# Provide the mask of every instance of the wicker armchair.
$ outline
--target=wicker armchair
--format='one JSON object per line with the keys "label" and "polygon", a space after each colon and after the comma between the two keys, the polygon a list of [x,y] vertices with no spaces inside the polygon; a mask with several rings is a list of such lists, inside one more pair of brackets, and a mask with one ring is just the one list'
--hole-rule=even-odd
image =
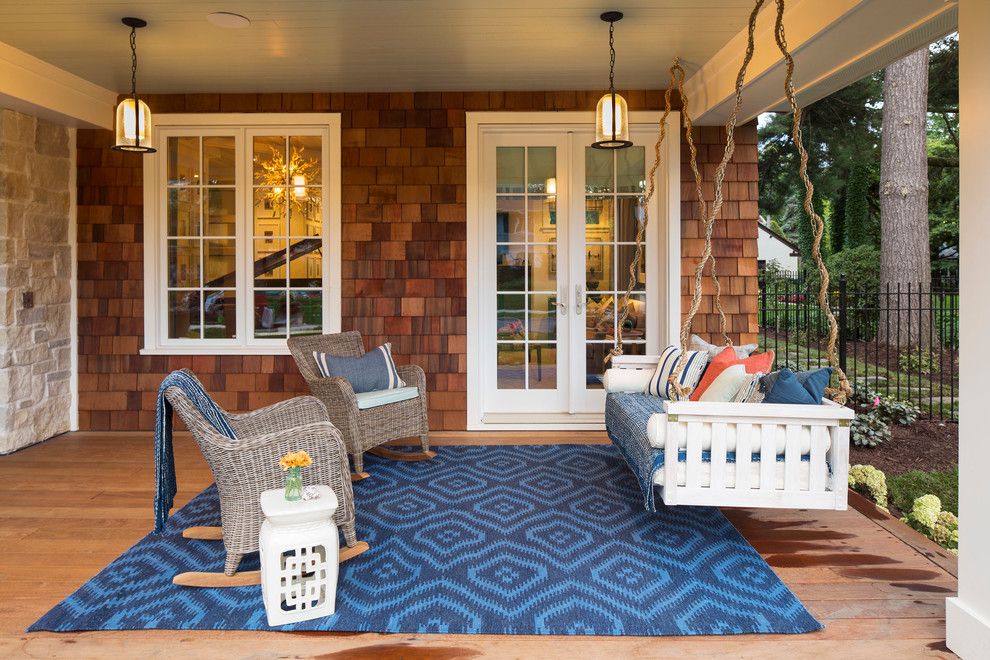
{"label": "wicker armchair", "polygon": [[[212,471],[219,492],[222,528],[191,528],[184,531],[185,537],[215,540],[222,537],[227,554],[223,576],[234,576],[244,554],[258,550],[260,526],[264,519],[259,500],[262,491],[284,487],[284,474],[278,464],[279,458],[290,451],[307,450],[314,464],[306,470],[305,480],[311,484],[326,484],[334,491],[339,504],[333,519],[342,531],[347,548],[340,554],[343,561],[369,548],[366,543],[356,541],[354,503],[345,450],[339,431],[330,422],[323,404],[316,398],[308,396],[298,397],[245,414],[233,414],[222,411],[237,437],[231,439],[218,432],[179,387],[169,387],[165,396],[193,435]],[[227,586],[219,574],[187,573],[175,578],[175,583],[191,586]],[[229,586],[258,582],[252,572]]]}
{"label": "wicker armchair", "polygon": [[[355,479],[367,477],[363,470],[363,455],[365,451],[396,460],[426,460],[434,457],[436,453],[429,450],[427,408],[426,380],[424,371],[418,365],[398,365],[397,369],[400,376],[408,385],[418,387],[419,397],[359,411],[352,385],[342,377],[325,378],[320,374],[313,356],[314,351],[345,357],[360,357],[365,351],[360,333],[355,331],[329,335],[292,337],[288,341],[288,346],[301,372],[314,394],[326,405],[331,420],[340,432],[354,463]],[[417,452],[399,451],[380,448],[383,443],[409,437],[419,437],[422,451]]]}

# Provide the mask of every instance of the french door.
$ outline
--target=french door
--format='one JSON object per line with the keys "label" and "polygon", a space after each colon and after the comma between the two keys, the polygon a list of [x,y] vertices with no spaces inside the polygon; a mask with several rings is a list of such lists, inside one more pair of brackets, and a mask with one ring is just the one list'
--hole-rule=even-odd
{"label": "french door", "polygon": [[[588,147],[594,139],[593,132],[564,127],[535,126],[482,133],[478,151],[479,289],[468,294],[477,298],[479,361],[483,424],[593,424],[602,422],[604,357],[613,346],[635,250],[636,231],[644,219],[648,142],[655,139],[654,127],[632,132],[633,147],[614,152]],[[661,331],[659,298],[665,285],[660,279],[658,238],[667,218],[659,217],[656,197],[652,203],[645,258],[637,274],[623,329],[623,347],[626,354],[658,353]]]}

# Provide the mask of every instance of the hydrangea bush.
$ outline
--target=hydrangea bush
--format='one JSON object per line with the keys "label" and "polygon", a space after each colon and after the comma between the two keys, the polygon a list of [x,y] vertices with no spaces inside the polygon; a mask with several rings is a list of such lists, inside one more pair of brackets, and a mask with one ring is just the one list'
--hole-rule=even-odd
{"label": "hydrangea bush", "polygon": [[850,468],[848,476],[849,487],[859,492],[866,494],[882,509],[886,511],[888,495],[885,473],[870,465],[855,465]]}
{"label": "hydrangea bush", "polygon": [[915,499],[912,510],[901,520],[947,549],[954,554],[958,554],[958,518],[950,512],[941,510],[942,503],[936,495],[927,494]]}

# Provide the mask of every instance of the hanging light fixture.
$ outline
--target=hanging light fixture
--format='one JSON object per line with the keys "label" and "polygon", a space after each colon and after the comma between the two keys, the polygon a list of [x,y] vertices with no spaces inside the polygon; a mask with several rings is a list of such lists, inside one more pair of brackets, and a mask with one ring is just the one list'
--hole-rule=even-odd
{"label": "hanging light fixture", "polygon": [[138,99],[136,88],[137,60],[136,47],[136,29],[145,27],[148,23],[141,18],[126,17],[120,22],[131,28],[130,37],[130,45],[132,57],[131,76],[131,95],[119,103],[116,110],[115,127],[115,143],[113,149],[121,151],[151,153],[157,151],[152,145],[151,133],[152,122],[150,109],[145,102]]}
{"label": "hanging light fixture", "polygon": [[633,143],[629,140],[628,107],[626,100],[615,91],[614,82],[615,51],[614,46],[614,23],[623,18],[623,13],[618,11],[606,11],[599,16],[601,20],[609,23],[610,70],[609,81],[609,91],[599,100],[596,110],[596,141],[590,146],[601,149],[620,149],[630,147]]}

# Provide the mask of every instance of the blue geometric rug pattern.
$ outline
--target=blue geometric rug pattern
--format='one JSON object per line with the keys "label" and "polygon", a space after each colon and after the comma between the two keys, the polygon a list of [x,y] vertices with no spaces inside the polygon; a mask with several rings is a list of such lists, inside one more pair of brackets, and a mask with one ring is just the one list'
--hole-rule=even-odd
{"label": "blue geometric rug pattern", "polygon": [[[370,478],[354,484],[358,537],[369,542],[372,549],[342,565],[337,594],[337,613],[330,617],[277,628],[283,630],[569,635],[679,635],[810,632],[822,628],[718,509],[706,507],[663,507],[657,515],[644,511],[638,485],[615,447],[596,445],[544,445],[536,446],[444,446],[432,462],[402,462],[366,457]],[[32,626],[29,631],[164,629],[268,630],[259,586],[217,589],[174,587],[170,578],[184,570],[222,571],[224,556],[223,543],[182,539],[180,530],[192,525],[219,525],[218,498],[212,485],[169,519],[165,534],[145,537]],[[257,554],[246,557],[241,570],[257,569]]]}

